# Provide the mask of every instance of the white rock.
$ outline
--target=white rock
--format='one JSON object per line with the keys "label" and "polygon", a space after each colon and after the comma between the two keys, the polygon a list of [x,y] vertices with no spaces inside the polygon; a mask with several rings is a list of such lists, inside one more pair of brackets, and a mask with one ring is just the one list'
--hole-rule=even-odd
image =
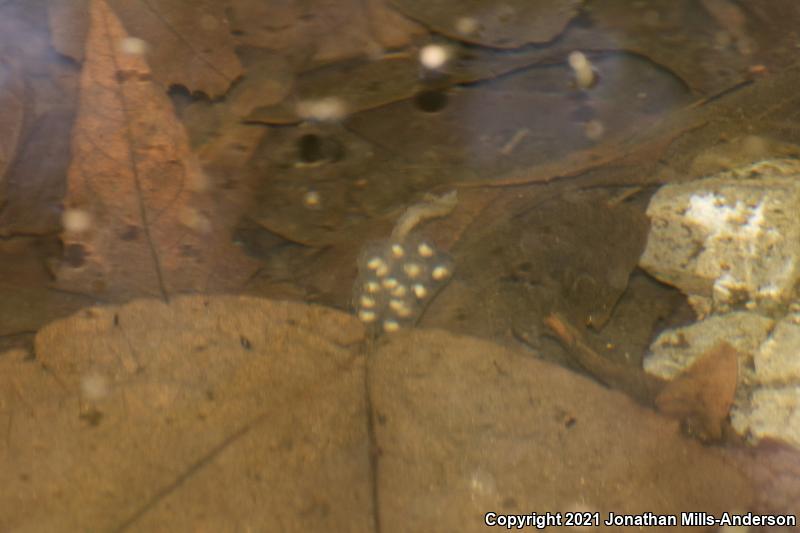
{"label": "white rock", "polygon": [[693,298],[692,303],[701,315],[707,312],[725,312],[735,308],[741,308],[771,311],[785,306],[792,296],[794,287],[800,278],[800,183],[800,163],[790,160],[778,160],[758,163],[738,170],[687,183],[667,185],[658,191],[651,201],[647,211],[652,223],[646,248],[639,265],[658,279],[674,286]]}
{"label": "white rock", "polygon": [[[657,278],[682,290],[701,319],[696,324],[662,333],[653,344],[644,362],[646,372],[671,380],[720,340],[727,341],[741,353],[737,391],[731,414],[732,425],[739,432],[756,440],[767,437],[779,440],[800,448],[800,310],[795,289],[800,278],[800,162],[786,159],[764,161],[693,182],[664,186],[652,199],[647,211],[653,225],[640,265]],[[784,318],[770,319],[762,315]]]}
{"label": "white rock", "polygon": [[778,323],[767,340],[762,344],[754,356],[754,365],[756,381],[761,385],[784,384],[788,382],[794,383],[800,386],[800,315],[794,314],[786,317]]}
{"label": "white rock", "polygon": [[739,369],[740,383],[753,381],[752,362],[752,354],[758,350],[766,340],[775,323],[773,320],[754,313],[744,312],[734,312],[729,314],[712,316],[688,326],[666,331],[659,335],[650,347],[649,353],[645,356],[643,365],[646,372],[667,379],[672,379],[694,363],[702,355],[720,341],[726,341],[743,355],[743,359],[739,361]]}
{"label": "white rock", "polygon": [[800,448],[800,314],[789,315],[777,322],[753,312],[736,312],[710,317],[691,325],[662,333],[653,344],[644,362],[645,371],[670,380],[690,365],[709,348],[721,340],[729,342],[740,352],[738,388],[731,412],[731,422],[736,431],[755,440],[769,437]]}
{"label": "white rock", "polygon": [[747,408],[735,408],[731,413],[731,419],[732,425],[737,432],[748,435],[756,441],[767,437],[782,441],[800,449],[800,385],[796,385],[772,388],[760,388],[753,391]]}

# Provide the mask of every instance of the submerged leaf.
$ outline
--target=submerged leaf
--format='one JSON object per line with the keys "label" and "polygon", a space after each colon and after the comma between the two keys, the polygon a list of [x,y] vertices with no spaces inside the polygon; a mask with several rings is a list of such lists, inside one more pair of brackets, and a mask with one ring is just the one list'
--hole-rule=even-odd
{"label": "submerged leaf", "polygon": [[190,151],[185,131],[175,117],[169,100],[160,87],[151,81],[149,67],[141,56],[120,51],[116,44],[127,36],[118,19],[103,0],[94,0],[91,5],[91,23],[81,81],[79,110],[73,134],[73,160],[69,169],[65,221],[71,217],[76,224],[66,224],[63,236],[65,261],[57,273],[62,287],[89,293],[156,294],[166,297],[170,293],[191,290],[210,290],[236,287],[252,273],[252,265],[230,241],[226,226],[234,221],[222,218],[208,187],[207,179]]}
{"label": "submerged leaf", "polygon": [[393,0],[393,4],[402,12],[412,18],[439,32],[482,45],[501,48],[512,48],[531,43],[545,43],[557,37],[577,13],[584,0],[515,0],[499,3],[491,3],[480,0],[460,1]]}
{"label": "submerged leaf", "polygon": [[26,88],[20,72],[0,60],[0,208],[2,208],[5,200],[5,190],[6,184],[4,180],[8,169],[17,154],[18,147],[23,131],[28,103]]}
{"label": "submerged leaf", "polygon": [[242,67],[234,51],[234,42],[230,32],[225,14],[225,3],[212,0],[196,0],[189,2],[178,0],[108,0],[130,36],[143,40],[146,45],[148,61],[152,67],[154,77],[166,86],[177,84],[185,86],[189,91],[201,91],[213,98],[223,95],[229,87],[242,73]]}
{"label": "submerged leaf", "polygon": [[733,401],[737,385],[738,367],[738,351],[729,344],[723,341],[711,348],[696,361],[693,365],[664,387],[656,399],[656,405],[662,413],[682,419],[688,432],[697,436],[703,440],[719,440],[722,436],[722,424],[727,417]]}

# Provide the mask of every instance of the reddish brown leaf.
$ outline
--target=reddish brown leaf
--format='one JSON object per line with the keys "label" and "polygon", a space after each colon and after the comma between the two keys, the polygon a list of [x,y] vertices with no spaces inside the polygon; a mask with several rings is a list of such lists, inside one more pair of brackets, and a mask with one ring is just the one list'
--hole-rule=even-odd
{"label": "reddish brown leaf", "polygon": [[[165,86],[179,84],[191,91],[201,91],[212,97],[221,96],[244,71],[234,51],[234,43],[225,13],[225,3],[203,0],[188,3],[180,0],[107,0],[130,35],[143,41],[154,77]],[[52,45],[60,53],[77,61],[84,61],[83,47],[89,22],[88,0],[53,0],[47,5]]]}
{"label": "reddish brown leaf", "polygon": [[413,38],[425,34],[425,29],[420,25],[404,17],[386,5],[385,0],[313,0],[302,2],[261,2],[249,0],[230,0],[229,5],[230,20],[238,39],[243,45],[285,52],[287,56],[295,57],[301,62],[311,60],[315,63],[330,63],[340,60],[357,57],[372,57],[381,53],[384,48],[396,49],[409,45]]}
{"label": "reddish brown leaf", "polygon": [[403,13],[442,33],[458,37],[467,41],[487,46],[502,48],[513,48],[531,43],[545,43],[557,37],[578,12],[583,0],[516,0],[499,3],[492,3],[480,1],[456,2],[429,2],[422,0],[393,0],[393,4]]}
{"label": "reddish brown leaf", "polygon": [[150,80],[150,70],[142,56],[122,53],[117,45],[127,35],[116,16],[103,0],[91,2],[91,21],[80,88],[81,92],[78,115],[73,134],[73,160],[69,169],[66,207],[89,224],[88,230],[78,227],[67,228],[62,236],[66,260],[58,272],[59,283],[72,291],[167,295],[179,291],[224,289],[238,286],[252,273],[252,265],[231,242],[225,227],[230,222],[221,217],[208,188],[207,179],[190,151],[185,131],[175,117],[169,100],[160,87]]}
{"label": "reddish brown leaf", "polygon": [[148,51],[147,55],[155,78],[165,85],[180,84],[192,91],[202,91],[212,97],[221,96],[242,73],[242,67],[234,51],[234,44],[225,14],[225,3],[212,0],[197,0],[190,2],[179,0],[109,0],[110,4],[130,35],[145,41]]}
{"label": "reddish brown leaf", "polygon": [[723,341],[714,346],[699,358],[693,365],[664,387],[656,399],[657,408],[663,413],[683,420],[688,431],[704,440],[719,440],[722,436],[722,424],[727,417],[734,398],[737,383],[738,369],[738,351],[729,344]]}

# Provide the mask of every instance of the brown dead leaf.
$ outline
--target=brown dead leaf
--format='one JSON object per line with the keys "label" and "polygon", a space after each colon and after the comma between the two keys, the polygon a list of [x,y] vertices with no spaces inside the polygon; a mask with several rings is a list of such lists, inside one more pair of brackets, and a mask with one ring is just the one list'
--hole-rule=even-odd
{"label": "brown dead leaf", "polygon": [[173,114],[171,103],[160,87],[150,80],[149,67],[140,56],[121,53],[115,44],[127,36],[115,15],[103,0],[91,2],[91,23],[80,87],[80,104],[73,135],[73,159],[69,171],[66,207],[89,217],[90,226],[83,231],[66,229],[62,237],[65,249],[65,260],[58,272],[58,284],[73,291],[120,294],[157,294],[163,297],[178,291],[213,290],[236,287],[251,274],[254,265],[231,243],[226,226],[234,222],[220,214],[208,186],[207,179],[190,151],[185,131]]}
{"label": "brown dead leaf", "polygon": [[421,25],[402,15],[388,4],[387,0],[367,0],[366,5],[367,15],[377,42],[383,47],[389,49],[398,49],[409,45],[415,37],[419,37],[427,34],[427,29]]}
{"label": "brown dead leaf", "polygon": [[418,86],[417,75],[420,68],[415,60],[401,57],[382,60],[333,65],[308,72],[298,78],[291,97],[276,105],[262,107],[255,110],[246,117],[248,121],[272,124],[293,124],[307,118],[305,109],[309,108],[319,102],[327,102],[338,107],[343,115],[377,107],[413,96]]}
{"label": "brown dead leaf", "polygon": [[19,350],[0,358],[0,531],[207,531],[250,530],[308,531],[369,532],[485,531],[483,512],[503,506],[509,512],[525,512],[526,502],[536,502],[554,512],[572,510],[577,505],[628,512],[677,513],[695,504],[710,513],[749,507],[754,495],[746,477],[726,462],[722,451],[682,438],[676,424],[583,377],[493,343],[439,331],[410,331],[387,338],[365,354],[364,327],[352,316],[322,307],[244,297],[182,296],[168,303],[145,298],[122,306],[93,307],[42,328],[35,340],[35,360]]}
{"label": "brown dead leaf", "polygon": [[[130,35],[145,42],[147,58],[155,78],[166,87],[176,84],[186,87],[190,92],[201,91],[213,98],[221,96],[242,73],[242,67],[234,51],[234,44],[225,14],[225,3],[208,0],[201,0],[188,3],[177,0],[107,0]],[[77,61],[84,60],[84,43],[90,18],[88,11],[90,4],[87,0],[54,0],[48,6],[52,46],[60,53]],[[118,48],[122,43],[118,41],[112,44]]]}
{"label": "brown dead leaf", "polygon": [[405,47],[417,36],[427,33],[423,27],[402,16],[386,5],[384,0],[313,0],[305,2],[255,2],[251,0],[230,0],[231,24],[240,42],[245,45],[279,51],[297,58],[300,65],[309,60],[318,65],[359,57],[374,57],[387,48],[392,49]]}
{"label": "brown dead leaf", "polygon": [[779,71],[795,62],[796,21],[800,11],[800,4],[791,0],[782,0],[746,5],[728,0],[708,0],[701,2],[690,0],[656,0],[634,4],[627,0],[608,0],[592,3],[586,10],[588,23],[570,28],[560,43],[573,49],[596,50],[622,49],[641,55],[666,68],[680,78],[696,93],[707,96],[715,94],[752,77],[750,67],[761,64],[770,70]]}
{"label": "brown dead leaf", "polygon": [[[783,0],[745,5],[729,0],[654,0],[632,4],[629,0],[610,0],[573,5],[568,2],[556,2],[563,12],[553,8],[544,15],[537,12],[536,2],[527,2],[515,12],[508,4],[493,6],[484,2],[437,2],[435,8],[428,2],[417,0],[396,0],[395,5],[409,15],[453,39],[493,46],[517,48],[530,41],[530,27],[543,28],[542,38],[560,36],[544,47],[525,47],[513,52],[530,55],[530,63],[562,62],[572,50],[593,51],[605,56],[609,51],[625,51],[647,59],[671,72],[697,94],[708,96],[718,93],[738,83],[752,78],[751,67],[777,72],[795,62],[794,46],[797,40],[796,21],[800,12],[800,4],[791,0]],[[496,11],[512,12],[516,18],[512,23],[497,20]],[[517,26],[517,21],[524,21],[527,15],[537,19]],[[466,20],[472,32],[461,31]],[[563,28],[570,19],[576,22]],[[560,18],[555,23],[549,17]]]}
{"label": "brown dead leaf", "polygon": [[177,84],[185,86],[190,92],[201,91],[213,98],[223,95],[229,87],[242,73],[242,67],[234,51],[234,41],[230,33],[225,12],[226,3],[213,0],[197,0],[190,2],[179,0],[109,0],[110,4],[130,36],[144,40],[148,48],[146,56],[156,79],[166,86]]}
{"label": "brown dead leaf", "polygon": [[[486,510],[504,506],[507,513],[527,513],[531,501],[556,512],[570,508],[615,509],[622,513],[657,508],[665,512],[678,512],[687,506],[699,505],[724,508],[737,500],[748,499],[738,471],[717,460],[719,451],[681,437],[675,423],[635,404],[630,399],[571,372],[518,351],[506,350],[492,343],[436,330],[415,330],[392,337],[370,358],[369,385],[376,439],[380,447],[377,475],[381,498],[380,515],[388,531],[458,531],[476,533],[487,530],[482,519]],[[449,513],[460,518],[448,526]],[[690,529],[699,533],[704,527]]]}
{"label": "brown dead leaf", "polygon": [[[800,515],[800,450],[785,443],[767,438],[759,441],[754,447],[750,447],[732,450],[731,454],[752,481],[752,486],[756,489],[757,505],[765,512],[773,514],[782,514],[786,513]],[[769,528],[774,531],[778,528]]]}
{"label": "brown dead leaf", "polygon": [[21,72],[0,60],[0,209],[4,205],[6,197],[6,174],[17,153],[22,136],[29,104],[25,82]]}
{"label": "brown dead leaf", "polygon": [[304,17],[305,12],[301,3],[288,0],[273,2],[255,2],[251,0],[229,0],[230,22],[233,31],[242,45],[278,51],[290,51],[306,59],[310,56],[314,34],[310,31],[313,17]]}
{"label": "brown dead leaf", "polygon": [[656,398],[656,405],[661,412],[682,420],[688,432],[697,436],[702,440],[716,441],[722,437],[722,426],[727,417],[734,398],[737,384],[739,352],[729,344],[723,341],[713,347],[697,359],[694,364],[665,386]]}
{"label": "brown dead leaf", "polygon": [[587,344],[579,330],[558,314],[552,314],[545,321],[547,326],[569,350],[582,368],[601,382],[625,392],[643,404],[650,405],[654,404],[661,413],[681,421],[687,433],[703,441],[719,441],[723,436],[723,426],[733,402],[737,384],[739,354],[736,349],[726,342],[721,342],[710,349],[677,378],[668,382],[647,374],[640,369],[618,364],[601,356]]}
{"label": "brown dead leaf", "polygon": [[294,74],[285,58],[279,55],[262,52],[259,61],[248,65],[245,77],[232,88],[226,96],[227,109],[237,120],[248,115],[256,108],[277,105],[287,97],[293,88]]}
{"label": "brown dead leaf", "polygon": [[409,17],[419,21],[438,32],[473,43],[498,48],[513,48],[532,43],[544,43],[550,41],[559,35],[576,14],[584,0],[513,0],[500,3],[490,3],[482,0],[458,1],[393,0],[392,4]]}
{"label": "brown dead leaf", "polygon": [[35,341],[36,362],[22,353],[14,357],[0,356],[0,420],[4,429],[0,448],[0,531],[227,531],[233,523],[257,531],[269,523],[281,523],[280,531],[369,531],[373,507],[369,500],[370,459],[364,399],[364,358],[348,348],[363,337],[363,326],[353,317],[325,308],[248,297],[179,297],[169,304],[152,300],[137,301],[123,307],[91,308],[44,327]]}
{"label": "brown dead leaf", "polygon": [[59,53],[80,63],[84,58],[84,50],[89,21],[88,12],[89,0],[50,0],[47,8],[51,42],[54,49]]}
{"label": "brown dead leaf", "polygon": [[[257,108],[247,117],[248,121],[278,125],[298,123],[305,118],[298,108],[298,103],[333,98],[341,105],[344,113],[350,115],[410,99],[424,92],[431,92],[463,84],[470,84],[480,81],[489,80],[542,63],[548,63],[549,56],[540,52],[498,55],[493,51],[465,48],[454,43],[450,48],[452,56],[439,78],[421,81],[421,69],[418,59],[411,54],[389,56],[375,60],[371,59],[335,64],[307,71],[298,76],[292,95],[282,102]],[[241,83],[257,87],[260,82],[257,74],[254,80]],[[265,92],[272,92],[269,83]]]}

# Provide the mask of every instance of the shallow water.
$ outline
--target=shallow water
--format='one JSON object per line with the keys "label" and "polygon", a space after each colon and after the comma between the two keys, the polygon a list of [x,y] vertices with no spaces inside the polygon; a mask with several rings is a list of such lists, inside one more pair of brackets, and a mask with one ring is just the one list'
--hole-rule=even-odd
{"label": "shallow water", "polygon": [[[660,185],[693,180],[763,159],[798,157],[796,33],[800,8],[789,0],[754,6],[728,0],[693,2],[553,1],[531,2],[265,2],[15,1],[0,2],[0,428],[0,531],[291,531],[314,528],[336,531],[478,531],[499,517],[540,515],[587,520],[586,531],[614,515],[677,517],[689,512],[792,515],[800,512],[800,456],[789,446],[737,435],[705,385],[677,389],[642,372],[642,360],[658,333],[698,319],[683,292],[653,278],[638,266],[649,233],[648,202]],[[724,390],[738,378],[714,367],[700,376]],[[688,524],[693,531],[731,531],[725,523]]]}

